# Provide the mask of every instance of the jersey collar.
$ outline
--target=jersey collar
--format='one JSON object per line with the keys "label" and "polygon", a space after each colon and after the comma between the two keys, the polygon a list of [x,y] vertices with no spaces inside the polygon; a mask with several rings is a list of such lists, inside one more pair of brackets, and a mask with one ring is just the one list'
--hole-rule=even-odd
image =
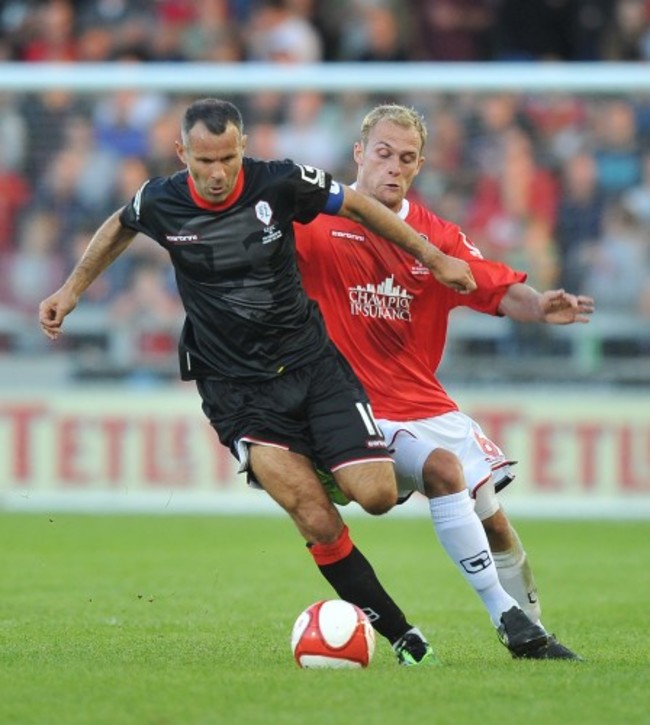
{"label": "jersey collar", "polygon": [[188,173],[187,178],[188,186],[192,199],[197,206],[203,209],[213,211],[221,211],[226,209],[233,205],[238,200],[242,193],[244,185],[244,170],[242,166],[239,173],[232,192],[223,202],[216,204],[203,199],[198,193],[191,175]]}

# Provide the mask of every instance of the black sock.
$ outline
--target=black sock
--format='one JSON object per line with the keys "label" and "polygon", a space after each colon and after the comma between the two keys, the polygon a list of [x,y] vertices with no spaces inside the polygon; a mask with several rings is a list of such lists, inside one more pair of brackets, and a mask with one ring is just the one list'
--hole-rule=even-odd
{"label": "black sock", "polygon": [[404,614],[384,589],[369,562],[357,548],[353,547],[348,555],[334,563],[318,565],[322,573],[341,599],[348,601],[358,606],[366,613],[377,632],[388,639],[392,644],[408,631],[411,627]]}

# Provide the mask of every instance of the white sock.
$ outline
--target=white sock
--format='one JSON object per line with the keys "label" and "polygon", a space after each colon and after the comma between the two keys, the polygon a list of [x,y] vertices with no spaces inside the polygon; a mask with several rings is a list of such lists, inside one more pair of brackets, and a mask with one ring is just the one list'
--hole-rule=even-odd
{"label": "white sock", "polygon": [[541,608],[538,598],[537,589],[532,571],[520,540],[515,530],[511,528],[511,532],[515,543],[512,549],[493,553],[493,558],[496,565],[499,579],[503,587],[517,602],[532,621],[541,625]]}
{"label": "white sock", "polygon": [[464,491],[430,499],[429,504],[432,521],[439,541],[462,575],[482,600],[495,626],[499,626],[501,614],[517,604],[516,600],[502,587],[493,561],[485,531],[476,513],[468,492]]}

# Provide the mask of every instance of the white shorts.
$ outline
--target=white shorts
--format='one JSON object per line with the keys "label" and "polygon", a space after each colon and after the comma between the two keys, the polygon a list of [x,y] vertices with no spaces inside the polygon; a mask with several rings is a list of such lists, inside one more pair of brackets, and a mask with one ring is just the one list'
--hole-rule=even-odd
{"label": "white shorts", "polygon": [[415,490],[424,493],[423,472],[424,463],[432,451],[439,448],[452,452],[460,459],[468,489],[475,502],[476,512],[482,520],[497,512],[499,505],[494,494],[514,479],[511,467],[517,462],[506,459],[500,448],[486,437],[478,423],[463,413],[456,411],[425,419],[404,422],[381,419],[377,421],[383,432],[390,451],[394,459],[400,497],[406,496]]}

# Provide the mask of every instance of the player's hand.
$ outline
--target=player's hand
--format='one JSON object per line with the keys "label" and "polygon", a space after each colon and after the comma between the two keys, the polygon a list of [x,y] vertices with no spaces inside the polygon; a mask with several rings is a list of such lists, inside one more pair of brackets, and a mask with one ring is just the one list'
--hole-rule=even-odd
{"label": "player's hand", "polygon": [[464,260],[443,254],[436,256],[432,265],[428,265],[436,279],[444,285],[462,294],[467,294],[476,290],[477,286],[470,267],[468,263]]}
{"label": "player's hand", "polygon": [[587,296],[570,294],[561,289],[545,291],[541,296],[541,304],[544,321],[550,324],[563,325],[575,323],[589,323],[589,316],[594,312],[595,306],[594,299]]}
{"label": "player's hand", "polygon": [[42,331],[50,340],[56,340],[62,332],[62,326],[64,318],[75,308],[78,300],[76,296],[62,288],[41,302],[39,306],[39,323]]}

